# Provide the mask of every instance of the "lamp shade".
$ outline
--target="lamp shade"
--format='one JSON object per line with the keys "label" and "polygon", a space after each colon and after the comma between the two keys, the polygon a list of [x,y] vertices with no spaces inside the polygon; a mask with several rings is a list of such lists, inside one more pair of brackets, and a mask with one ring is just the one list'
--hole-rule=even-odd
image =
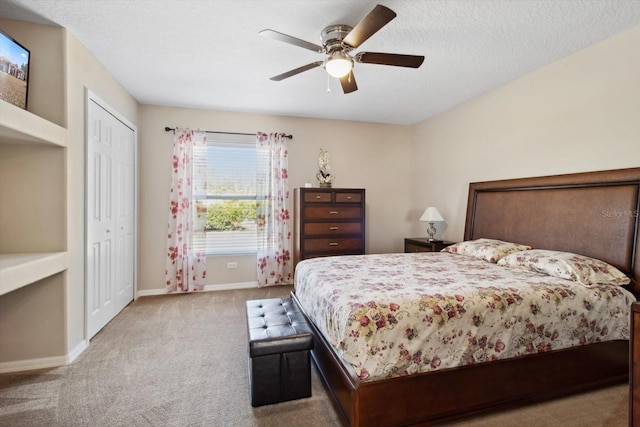
{"label": "lamp shade", "polygon": [[353,66],[353,61],[348,56],[341,52],[335,52],[325,63],[325,68],[328,73],[333,77],[337,78],[341,78],[347,75],[351,70]]}
{"label": "lamp shade", "polygon": [[420,218],[420,221],[433,222],[445,221],[444,220],[444,219],[439,212],[436,207],[428,207],[424,212]]}

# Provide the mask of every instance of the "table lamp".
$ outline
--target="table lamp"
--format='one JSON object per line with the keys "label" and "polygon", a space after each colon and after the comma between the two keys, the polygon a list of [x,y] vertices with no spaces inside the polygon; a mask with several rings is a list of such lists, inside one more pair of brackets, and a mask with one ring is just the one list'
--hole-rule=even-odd
{"label": "table lamp", "polygon": [[435,241],[434,237],[436,230],[434,226],[434,222],[445,221],[441,215],[435,207],[428,207],[424,212],[420,218],[420,221],[424,221],[429,223],[429,227],[427,231],[429,237],[429,241]]}

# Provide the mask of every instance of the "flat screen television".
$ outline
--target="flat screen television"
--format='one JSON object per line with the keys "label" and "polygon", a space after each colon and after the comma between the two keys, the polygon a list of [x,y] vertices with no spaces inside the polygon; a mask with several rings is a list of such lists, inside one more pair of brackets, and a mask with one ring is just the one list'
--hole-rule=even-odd
{"label": "flat screen television", "polygon": [[29,70],[30,51],[16,41],[2,30],[0,30],[0,99],[15,105],[23,109],[27,108]]}

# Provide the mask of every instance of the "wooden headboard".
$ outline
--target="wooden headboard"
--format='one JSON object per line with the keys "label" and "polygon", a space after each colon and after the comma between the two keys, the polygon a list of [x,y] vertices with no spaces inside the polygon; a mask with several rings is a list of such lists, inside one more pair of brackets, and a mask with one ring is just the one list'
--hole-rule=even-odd
{"label": "wooden headboard", "polygon": [[631,288],[636,292],[640,291],[640,252],[638,247],[640,196],[640,168],[625,169],[474,183],[470,183],[464,240],[491,238],[530,245],[535,248],[572,252],[600,259],[614,265],[632,278]]}

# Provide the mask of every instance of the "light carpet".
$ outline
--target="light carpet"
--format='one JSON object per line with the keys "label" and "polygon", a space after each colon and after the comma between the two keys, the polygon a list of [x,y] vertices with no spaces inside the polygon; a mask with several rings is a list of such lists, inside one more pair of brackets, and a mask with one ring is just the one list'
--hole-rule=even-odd
{"label": "light carpet", "polygon": [[[141,298],[131,304],[93,338],[87,350],[70,365],[53,369],[0,375],[0,426],[74,427],[79,426],[207,426],[252,427],[344,426],[314,366],[312,370],[312,398],[253,408],[250,404],[247,359],[245,304],[246,300],[289,296],[292,287],[273,287],[268,288],[148,297]],[[522,408],[459,421],[448,426],[505,426],[620,427],[628,425],[628,385],[621,385]]]}

